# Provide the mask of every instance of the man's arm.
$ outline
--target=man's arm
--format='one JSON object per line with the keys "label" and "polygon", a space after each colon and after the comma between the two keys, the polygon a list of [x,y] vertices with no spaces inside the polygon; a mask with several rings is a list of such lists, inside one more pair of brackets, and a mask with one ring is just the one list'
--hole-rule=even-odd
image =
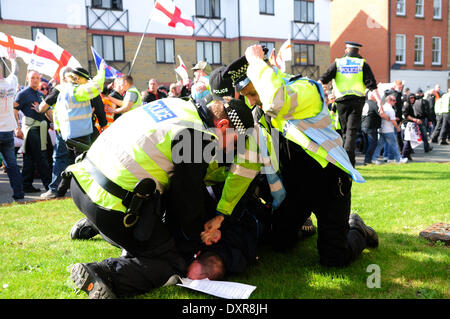
{"label": "man's arm", "polygon": [[318,82],[323,85],[324,84],[326,84],[333,80],[336,76],[337,69],[336,64],[334,61],[329,67],[320,77]]}
{"label": "man's arm", "polygon": [[99,95],[103,89],[103,85],[105,81],[105,71],[106,65],[103,59],[100,67],[96,76],[91,80],[84,84],[80,85],[76,87],[74,92],[74,96],[77,101],[88,101],[94,98]]}
{"label": "man's arm", "polygon": [[[115,114],[121,114],[125,113],[130,110],[133,105],[137,100],[137,96],[134,95],[134,93],[128,92],[125,95],[124,100],[122,101],[119,100],[114,98],[109,97],[110,101],[117,105],[121,106],[114,111]],[[116,104],[116,100],[118,102],[120,102],[120,104]]]}
{"label": "man's arm", "polygon": [[[16,109],[14,109],[14,114],[17,126],[14,133],[16,134],[14,135],[20,139],[23,139],[24,137],[23,133],[20,126],[19,119],[19,111]],[[16,104],[18,105],[15,101],[14,104]]]}

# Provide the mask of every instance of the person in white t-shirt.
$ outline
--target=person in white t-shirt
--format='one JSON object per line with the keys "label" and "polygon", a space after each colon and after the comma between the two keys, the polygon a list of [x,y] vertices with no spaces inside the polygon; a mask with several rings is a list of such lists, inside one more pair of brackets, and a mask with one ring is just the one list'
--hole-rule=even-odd
{"label": "person in white t-shirt", "polygon": [[382,162],[377,160],[380,154],[381,150],[386,143],[392,151],[394,155],[395,163],[399,164],[401,163],[405,163],[409,160],[406,158],[402,158],[400,154],[399,148],[397,142],[397,132],[400,132],[401,129],[396,120],[396,115],[393,107],[396,103],[396,99],[395,95],[390,95],[386,97],[386,103],[383,105],[384,113],[379,115],[382,117],[381,127],[379,131],[380,135],[377,146],[373,154],[372,162],[376,164],[381,164]]}
{"label": "person in white t-shirt", "polygon": [[17,75],[18,69],[15,59],[16,57],[13,52],[8,52],[8,58],[10,61],[12,70],[10,74],[7,78],[3,78],[1,67],[0,70],[0,150],[13,193],[12,197],[16,200],[23,199],[24,197],[22,176],[18,167],[17,164],[14,145],[14,136],[23,139],[23,134],[18,123],[18,119],[15,115],[13,108],[13,104],[18,83]]}

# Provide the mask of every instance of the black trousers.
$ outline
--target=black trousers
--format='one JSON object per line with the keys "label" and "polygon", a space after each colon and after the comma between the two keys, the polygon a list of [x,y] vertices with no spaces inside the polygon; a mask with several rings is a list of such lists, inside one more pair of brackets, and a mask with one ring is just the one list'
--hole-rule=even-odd
{"label": "black trousers", "polygon": [[329,164],[324,168],[300,147],[282,137],[280,137],[280,163],[282,171],[282,179],[287,192],[287,196],[278,210],[274,212],[275,219],[274,226],[274,239],[278,245],[288,244],[294,242],[300,228],[312,213],[316,214],[318,225],[318,237],[317,246],[320,258],[320,263],[327,266],[345,266],[358,257],[366,246],[364,235],[355,229],[349,230],[349,217],[351,205],[351,191],[352,181],[349,175],[333,164]]}
{"label": "black trousers", "polygon": [[105,240],[127,251],[127,255],[116,258],[109,258],[100,262],[100,265],[107,269],[108,276],[115,294],[120,297],[124,297],[142,294],[165,284],[173,274],[184,275],[186,270],[186,263],[175,248],[175,244],[166,226],[161,220],[157,219],[150,237],[146,240],[137,240],[134,231],[134,227],[125,228],[123,224],[124,213],[104,208],[93,203],[78,184],[75,178],[72,178],[71,185],[72,198],[78,208],[98,229]]}
{"label": "black trousers", "polygon": [[365,102],[365,98],[353,98],[355,99],[350,99],[336,102],[339,118],[342,130],[343,145],[348,155],[353,166],[355,166],[355,155],[356,143],[357,135],[361,127],[362,110]]}

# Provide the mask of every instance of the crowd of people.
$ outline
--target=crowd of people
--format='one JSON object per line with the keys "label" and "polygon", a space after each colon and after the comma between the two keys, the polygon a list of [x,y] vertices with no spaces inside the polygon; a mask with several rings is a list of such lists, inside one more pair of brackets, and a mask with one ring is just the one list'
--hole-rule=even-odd
{"label": "crowd of people", "polygon": [[[134,296],[173,282],[173,275],[186,276],[192,279],[221,279],[228,273],[241,272],[256,259],[257,246],[268,243],[275,251],[288,252],[297,242],[316,232],[310,217],[313,212],[317,218],[319,263],[326,266],[344,267],[359,257],[364,249],[378,247],[378,236],[374,229],[366,225],[358,214],[350,214],[352,182],[366,182],[355,167],[355,148],[364,148],[366,164],[379,163],[382,152],[390,162],[403,163],[408,161],[415,146],[409,123],[416,125],[423,139],[426,153],[432,150],[428,140],[445,144],[448,136],[448,94],[442,94],[437,87],[432,92],[408,94],[400,81],[380,97],[374,75],[357,52],[362,45],[350,42],[344,57],[338,60],[316,81],[297,75],[289,75],[270,65],[262,47],[258,45],[249,46],[243,55],[227,65],[212,70],[205,60],[192,67],[193,79],[160,86],[156,78],[149,79],[147,91],[138,91],[130,74],[107,82],[104,60],[94,78],[82,67],[61,69],[58,80],[43,81],[37,72],[29,71],[27,75],[28,86],[17,92],[17,70],[13,53],[9,57],[13,70],[0,84],[6,107],[0,114],[0,149],[16,200],[23,198],[25,192],[40,192],[32,183],[38,175],[47,191],[40,196],[47,199],[64,196],[69,188],[74,202],[85,217],[75,223],[70,233],[72,239],[88,239],[99,234],[107,241],[122,250],[122,256],[91,263],[76,263],[70,275],[77,286],[92,298],[108,298]],[[23,169],[19,171],[14,148],[14,135],[23,140]],[[342,75],[349,73],[356,75],[348,84]],[[55,134],[53,143],[48,130]]]}
{"label": "crowd of people", "polygon": [[[444,109],[448,102],[448,93],[443,93],[438,85],[424,93],[420,88],[414,93],[404,86],[404,81],[395,80],[391,88],[386,90],[381,98],[383,105],[384,114],[380,112],[374,92],[367,90],[361,118],[361,128],[358,134],[357,148],[364,156],[364,165],[372,164],[395,163],[399,164],[413,161],[414,148],[423,145],[424,152],[429,154],[433,149],[432,144],[448,145],[450,137],[450,124],[448,118],[448,111]],[[327,93],[328,106],[331,116],[337,120],[335,124],[338,132],[342,133],[339,125],[336,107],[335,96],[332,89],[328,88]]]}

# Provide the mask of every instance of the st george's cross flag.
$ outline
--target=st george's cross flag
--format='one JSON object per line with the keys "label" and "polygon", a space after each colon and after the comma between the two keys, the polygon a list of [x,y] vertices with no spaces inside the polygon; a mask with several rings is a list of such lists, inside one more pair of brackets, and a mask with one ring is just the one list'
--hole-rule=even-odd
{"label": "st george's cross flag", "polygon": [[34,70],[38,72],[49,76],[55,79],[59,82],[59,73],[62,68],[66,66],[73,67],[71,68],[81,67],[81,64],[68,52],[59,46],[40,32],[38,30],[35,41],[35,44],[28,68],[30,70]]}
{"label": "st george's cross flag", "polygon": [[1,32],[0,33],[0,57],[8,57],[8,50],[11,50],[27,64],[30,62],[31,56],[35,45],[34,41],[26,39],[20,38]]}
{"label": "st george's cross flag", "polygon": [[188,71],[183,61],[180,56],[179,54],[178,57],[180,64],[175,70],[175,71],[181,78],[183,82],[183,85],[185,85],[189,83],[189,78]]}
{"label": "st george's cross flag", "polygon": [[194,22],[175,5],[172,1],[168,0],[157,0],[154,7],[151,17],[151,19],[158,22],[173,28],[182,29],[188,29],[193,32],[195,28]]}

